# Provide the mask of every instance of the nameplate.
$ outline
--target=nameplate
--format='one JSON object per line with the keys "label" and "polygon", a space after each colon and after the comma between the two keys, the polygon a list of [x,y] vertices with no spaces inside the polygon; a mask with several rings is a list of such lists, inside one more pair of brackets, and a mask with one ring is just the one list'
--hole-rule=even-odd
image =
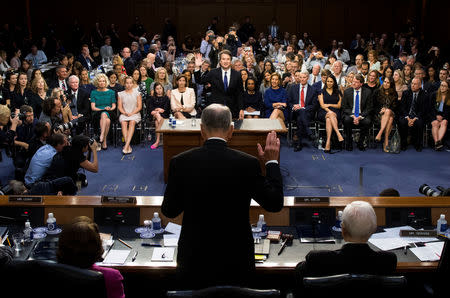
{"label": "nameplate", "polygon": [[12,203],[41,203],[43,202],[43,198],[41,197],[36,197],[18,196],[9,196],[9,202]]}
{"label": "nameplate", "polygon": [[400,230],[400,236],[403,237],[437,237],[437,232],[434,230]]}
{"label": "nameplate", "polygon": [[136,204],[136,197],[132,197],[116,196],[102,196],[101,198],[101,202],[104,203],[127,204]]}
{"label": "nameplate", "polygon": [[296,204],[305,203],[312,203],[310,204],[317,203],[328,203],[330,202],[330,198],[328,197],[295,197],[295,202]]}

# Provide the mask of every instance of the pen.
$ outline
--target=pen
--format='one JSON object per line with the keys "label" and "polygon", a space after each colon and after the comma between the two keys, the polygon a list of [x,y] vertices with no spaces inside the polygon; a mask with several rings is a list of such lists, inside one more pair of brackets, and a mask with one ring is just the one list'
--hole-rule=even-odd
{"label": "pen", "polygon": [[132,246],[131,246],[119,238],[118,239],[119,243],[120,242],[129,248],[132,249]]}
{"label": "pen", "polygon": [[159,244],[144,243],[141,243],[142,246],[147,247],[163,247]]}
{"label": "pen", "polygon": [[161,258],[165,258],[165,254],[164,252],[161,256]]}
{"label": "pen", "polygon": [[132,262],[134,262],[135,261],[138,254],[138,251],[136,251],[133,256],[132,258]]}
{"label": "pen", "polygon": [[404,246],[404,250],[403,251],[406,256],[407,253],[407,246]]}
{"label": "pen", "polygon": [[287,243],[287,238],[283,243],[282,241],[282,245],[279,251],[278,250],[278,255],[280,255],[283,251]]}

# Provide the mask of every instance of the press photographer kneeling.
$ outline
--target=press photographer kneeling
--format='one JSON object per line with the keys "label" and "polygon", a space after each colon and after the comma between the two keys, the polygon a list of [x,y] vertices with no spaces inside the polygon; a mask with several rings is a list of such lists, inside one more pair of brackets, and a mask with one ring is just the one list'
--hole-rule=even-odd
{"label": "press photographer kneeling", "polygon": [[[48,179],[52,179],[64,177],[71,177],[75,183],[79,181],[81,182],[81,186],[87,186],[87,182],[86,175],[77,171],[81,168],[94,173],[98,172],[97,142],[84,135],[78,135],[73,137],[70,145],[64,147],[62,151],[55,154],[51,164],[45,175]],[[93,159],[91,163],[90,159],[92,154]],[[88,153],[87,156],[84,154]]]}

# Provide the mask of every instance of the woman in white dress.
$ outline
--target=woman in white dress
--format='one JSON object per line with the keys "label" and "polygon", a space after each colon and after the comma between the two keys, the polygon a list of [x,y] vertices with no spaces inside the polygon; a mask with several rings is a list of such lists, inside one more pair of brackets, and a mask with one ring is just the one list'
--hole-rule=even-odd
{"label": "woman in white dress", "polygon": [[129,76],[125,78],[125,90],[118,93],[118,108],[121,114],[119,118],[119,122],[121,123],[122,130],[122,134],[125,141],[125,144],[122,150],[123,154],[129,154],[132,152],[132,148],[130,147],[130,143],[134,133],[135,125],[141,121],[141,116],[140,112],[142,108],[142,98],[138,90],[133,87],[133,78]]}

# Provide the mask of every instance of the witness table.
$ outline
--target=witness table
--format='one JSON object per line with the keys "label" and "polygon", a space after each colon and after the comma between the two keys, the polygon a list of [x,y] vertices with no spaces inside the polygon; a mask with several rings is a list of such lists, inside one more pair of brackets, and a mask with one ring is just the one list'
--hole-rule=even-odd
{"label": "witness table", "polygon": [[[169,127],[169,122],[166,118],[161,127],[155,131],[164,135],[163,148],[164,172],[164,181],[167,183],[170,159],[174,156],[189,149],[202,146],[204,140],[203,139],[200,132],[200,119],[196,119],[196,125],[192,126],[190,118],[183,121],[178,121],[175,128]],[[286,133],[287,129],[284,123],[280,120],[264,119],[244,119],[239,127],[235,127],[231,141],[227,144],[230,147],[247,153],[257,157],[257,142],[264,146],[268,132],[273,131],[280,133]],[[264,170],[263,164],[262,169]]]}

